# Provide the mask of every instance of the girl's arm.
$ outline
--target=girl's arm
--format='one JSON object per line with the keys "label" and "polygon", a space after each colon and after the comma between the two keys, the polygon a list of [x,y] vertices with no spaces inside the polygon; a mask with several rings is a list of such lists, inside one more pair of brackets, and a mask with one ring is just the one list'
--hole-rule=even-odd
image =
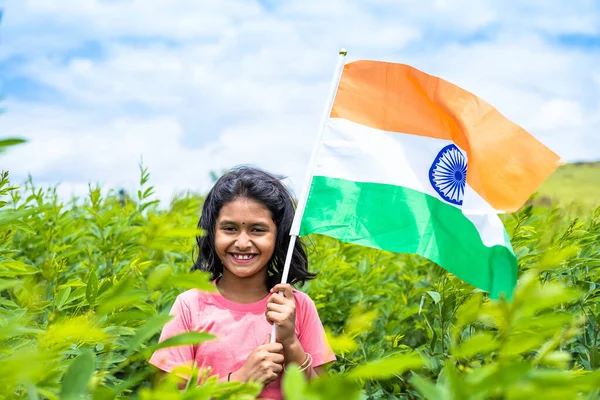
{"label": "girl's arm", "polygon": [[[287,346],[284,345],[284,355],[286,364],[295,363],[299,366],[303,364],[306,361],[307,355],[302,346],[300,342],[296,337],[294,342],[291,345]],[[320,375],[326,374],[325,366],[321,366],[315,367],[309,366],[304,372],[307,379],[312,379],[317,377]]]}
{"label": "girl's arm", "polygon": [[[296,315],[296,304],[291,285],[287,284],[278,284],[271,289],[272,295],[267,304],[266,317],[269,322],[277,326],[277,339],[283,346],[284,355],[286,364],[295,363],[300,366],[312,361],[312,355],[309,355],[303,347],[295,333]],[[324,366],[315,367],[308,366],[304,371],[308,380],[326,373]],[[283,296],[278,294],[278,292],[283,292]]]}

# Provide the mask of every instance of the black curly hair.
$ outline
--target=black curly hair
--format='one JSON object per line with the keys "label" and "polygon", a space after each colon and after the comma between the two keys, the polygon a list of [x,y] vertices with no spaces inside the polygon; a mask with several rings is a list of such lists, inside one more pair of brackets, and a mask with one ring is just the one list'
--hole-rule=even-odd
{"label": "black curly hair", "polygon": [[[196,237],[199,252],[192,270],[203,270],[211,273],[213,280],[219,278],[223,272],[223,266],[217,255],[215,245],[215,227],[221,208],[227,203],[241,197],[245,197],[262,203],[270,210],[272,218],[276,226],[276,235],[274,252],[268,263],[266,286],[270,289],[281,281],[284,263],[290,239],[290,231],[294,216],[294,203],[288,189],[274,176],[258,168],[246,166],[239,166],[220,177],[208,194],[204,202],[198,227],[203,230],[203,235]],[[293,252],[288,281],[292,285],[313,279],[317,275],[308,271],[308,262],[304,245],[297,237]]]}

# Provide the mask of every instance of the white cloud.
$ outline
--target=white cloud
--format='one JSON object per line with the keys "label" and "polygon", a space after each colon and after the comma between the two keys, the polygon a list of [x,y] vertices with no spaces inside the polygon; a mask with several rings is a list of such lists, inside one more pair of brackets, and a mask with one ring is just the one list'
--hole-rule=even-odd
{"label": "white cloud", "polygon": [[[494,40],[469,44],[453,44],[428,52],[415,54],[410,61],[425,70],[438,75],[478,95],[493,105],[505,115],[522,126],[568,161],[600,159],[600,138],[594,134],[600,98],[590,94],[594,71],[600,70],[600,63],[594,53],[581,50],[565,49],[548,44],[535,35],[529,33],[517,42],[511,37],[501,36]],[[585,140],[570,140],[573,138],[585,138]]]}
{"label": "white cloud", "polygon": [[11,3],[7,12],[11,12],[13,23],[18,27],[34,26],[43,29],[39,22],[45,22],[46,26],[58,30],[76,29],[83,33],[90,33],[107,38],[138,35],[149,35],[179,39],[189,39],[213,35],[221,29],[229,28],[235,19],[252,17],[261,12],[259,4],[252,2],[228,0],[193,2],[182,0],[154,0],[150,6],[147,1],[141,0],[122,1],[82,0],[63,0],[59,2],[52,0],[24,0]]}
{"label": "white cloud", "polygon": [[294,186],[301,184],[312,143],[316,135],[317,122],[306,118],[299,119],[291,116],[271,120],[267,123],[244,124],[228,128],[221,135],[202,148],[190,148],[182,142],[183,133],[179,121],[169,116],[160,116],[144,119],[123,118],[102,122],[83,116],[72,119],[60,109],[43,108],[24,112],[21,116],[5,115],[3,123],[12,127],[11,135],[28,137],[29,142],[13,149],[3,156],[3,168],[7,168],[13,176],[24,177],[31,174],[36,182],[49,184],[61,182],[62,193],[73,193],[80,195],[87,193],[87,182],[98,183],[114,189],[123,188],[135,191],[139,176],[137,165],[141,157],[152,174],[152,183],[156,186],[158,195],[167,200],[173,193],[187,190],[204,191],[209,189],[209,174],[241,164],[252,164],[289,177]]}
{"label": "white cloud", "polygon": [[[552,38],[561,33],[598,33],[600,19],[597,4],[583,0],[578,7],[566,2],[545,2],[453,1],[379,0],[369,1],[288,1],[279,3],[270,11],[251,1],[207,1],[161,0],[156,2],[116,0],[25,0],[8,4],[2,28],[5,61],[23,59],[8,69],[11,75],[35,81],[53,89],[58,96],[42,105],[34,100],[19,99],[19,93],[6,93],[8,113],[0,118],[2,132],[29,138],[30,143],[3,156],[2,162],[18,180],[30,172],[46,183],[64,181],[63,193],[87,191],[87,182],[100,182],[113,187],[134,188],[138,179],[137,164],[141,154],[152,173],[152,180],[163,199],[177,190],[205,190],[210,185],[209,172],[248,162],[290,177],[297,190],[301,185],[338,50],[342,46],[349,48],[349,61],[358,58],[375,58],[408,63],[447,79],[481,96],[565,157],[572,160],[600,158],[598,110],[600,103],[596,95],[600,63],[593,53],[555,45]],[[98,41],[101,55],[72,52],[90,41]]]}
{"label": "white cloud", "polygon": [[579,104],[573,101],[568,101],[561,99],[551,99],[543,104],[539,109],[534,119],[535,123],[534,128],[542,130],[561,129],[570,128],[574,126],[582,125],[585,121],[584,117],[584,113]]}

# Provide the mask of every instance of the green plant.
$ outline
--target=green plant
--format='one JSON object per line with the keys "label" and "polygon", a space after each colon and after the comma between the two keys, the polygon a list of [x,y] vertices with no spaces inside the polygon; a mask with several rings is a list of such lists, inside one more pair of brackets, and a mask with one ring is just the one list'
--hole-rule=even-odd
{"label": "green plant", "polygon": [[[600,286],[600,207],[589,214],[579,208],[535,203],[503,218],[520,263],[521,276],[513,302],[491,302],[487,296],[426,260],[412,255],[388,253],[345,244],[322,236],[308,237],[311,268],[319,272],[318,278],[302,287],[314,299],[338,359],[327,377],[308,382],[291,366],[284,378],[284,390],[290,399],[366,398],[373,399],[446,399],[597,398],[600,385]],[[213,290],[207,275],[197,272],[190,274],[202,196],[192,194],[176,197],[169,206],[160,205],[154,197],[148,170],[140,165],[140,188],[135,196],[90,186],[87,197],[61,201],[55,188],[37,188],[31,179],[20,189],[10,185],[6,172],[0,178],[0,398],[95,398],[255,398],[261,388],[253,384],[219,383],[205,371],[188,371],[199,379],[181,389],[173,376],[160,377],[146,361],[157,346],[208,341],[213,337],[205,333],[189,333],[172,339],[168,344],[156,344],[175,296],[185,289]]]}

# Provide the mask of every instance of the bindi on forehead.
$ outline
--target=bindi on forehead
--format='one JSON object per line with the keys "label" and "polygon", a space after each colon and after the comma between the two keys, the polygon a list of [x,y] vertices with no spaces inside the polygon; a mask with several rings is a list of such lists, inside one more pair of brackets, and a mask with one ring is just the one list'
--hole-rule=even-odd
{"label": "bindi on forehead", "polygon": [[242,221],[224,218],[218,220],[217,223],[220,226],[224,226],[229,225],[241,227],[243,228],[248,227],[256,227],[267,228],[275,224],[271,221],[264,220],[248,221]]}

